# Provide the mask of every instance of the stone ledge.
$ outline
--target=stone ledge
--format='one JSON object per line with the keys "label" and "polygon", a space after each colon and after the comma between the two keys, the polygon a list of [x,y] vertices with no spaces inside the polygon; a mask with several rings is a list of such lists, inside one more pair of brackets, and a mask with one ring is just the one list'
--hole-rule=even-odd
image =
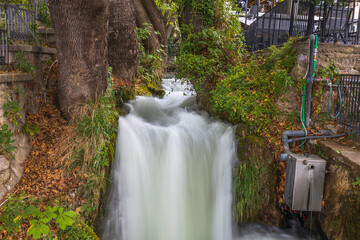
{"label": "stone ledge", "polygon": [[8,73],[6,74],[0,74],[0,84],[3,83],[24,82],[29,81],[33,81],[34,79],[33,75],[29,73]]}
{"label": "stone ledge", "polygon": [[[26,45],[10,45],[9,48],[9,52],[20,52],[18,51],[27,52],[40,53],[40,47],[36,46]],[[42,53],[45,54],[53,54],[55,55],[57,53],[56,48],[52,48],[44,47],[42,49]]]}
{"label": "stone ledge", "polygon": [[321,150],[323,151],[334,160],[338,160],[355,170],[360,172],[360,152],[357,151],[353,149],[339,144],[333,141],[321,141],[318,143]]}
{"label": "stone ledge", "polygon": [[54,29],[52,28],[42,28],[44,27],[40,28],[37,29],[38,33],[43,34],[54,34]]}

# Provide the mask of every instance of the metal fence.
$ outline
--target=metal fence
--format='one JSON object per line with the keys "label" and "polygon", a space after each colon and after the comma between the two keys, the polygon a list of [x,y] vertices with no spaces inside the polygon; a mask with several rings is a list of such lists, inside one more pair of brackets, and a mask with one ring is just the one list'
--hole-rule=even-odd
{"label": "metal fence", "polygon": [[36,38],[34,34],[35,24],[36,19],[41,21],[44,16],[48,13],[47,0],[34,0],[29,4],[0,4],[0,65],[4,65],[9,64],[8,39],[30,41],[32,36],[39,45],[41,49],[41,47],[39,42]]}
{"label": "metal fence", "polygon": [[9,60],[8,42],[7,31],[5,30],[0,29],[0,65],[4,65],[8,64]]}
{"label": "metal fence", "polygon": [[[307,36],[311,34],[315,34],[319,36],[320,42],[331,42],[345,44],[359,44],[359,32],[357,28],[360,17],[360,4],[354,0],[336,1],[331,4],[321,1],[316,5],[307,0],[286,0],[280,3],[267,12],[263,13],[258,11],[252,14],[245,16],[244,25],[245,39],[249,50],[252,51],[260,50],[272,45],[278,45],[287,41],[290,37]],[[252,23],[249,25],[246,23]]]}
{"label": "metal fence", "polygon": [[35,25],[35,16],[33,11],[25,8],[21,8],[16,5],[8,4],[6,4],[5,7],[7,10],[7,27],[6,25],[9,35],[9,39],[30,41],[32,35],[31,31],[34,29]]}
{"label": "metal fence", "polygon": [[35,15],[37,20],[42,20],[44,16],[46,16],[48,13],[48,8],[47,6],[48,0],[33,0],[33,9],[35,13]]}
{"label": "metal fence", "polygon": [[342,104],[341,105],[341,110],[340,114],[338,118],[338,122],[343,126],[345,130],[349,135],[355,142],[359,143],[360,133],[360,75],[341,75],[339,83],[340,84],[341,98],[337,98],[339,99],[338,105]]}
{"label": "metal fence", "polygon": [[0,65],[6,65],[8,62],[8,36],[6,28],[7,18],[6,11],[4,6],[0,4]]}

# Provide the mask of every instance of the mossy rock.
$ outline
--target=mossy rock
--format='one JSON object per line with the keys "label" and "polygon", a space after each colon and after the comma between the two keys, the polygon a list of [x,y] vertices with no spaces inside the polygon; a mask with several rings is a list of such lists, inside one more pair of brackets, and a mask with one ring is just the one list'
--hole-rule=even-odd
{"label": "mossy rock", "polygon": [[149,91],[150,91],[153,96],[161,98],[165,95],[165,90],[162,89],[158,87],[151,84],[147,84],[149,85],[147,86]]}
{"label": "mossy rock", "polygon": [[238,124],[236,132],[238,159],[238,163],[234,166],[233,177],[234,203],[234,214],[238,222],[257,222],[279,226],[282,218],[280,212],[276,206],[276,195],[277,175],[274,158],[267,144],[261,137],[251,134],[248,127],[245,125]]}

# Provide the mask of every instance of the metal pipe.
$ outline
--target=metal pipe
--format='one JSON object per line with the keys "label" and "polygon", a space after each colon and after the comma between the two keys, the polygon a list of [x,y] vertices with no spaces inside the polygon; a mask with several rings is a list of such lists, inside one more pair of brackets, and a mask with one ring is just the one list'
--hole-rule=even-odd
{"label": "metal pipe", "polygon": [[284,148],[284,153],[280,155],[281,162],[287,160],[289,154],[291,153],[289,145],[289,137],[302,137],[306,135],[306,134],[305,130],[296,130],[292,131],[290,130],[286,130],[288,131],[284,131],[282,136],[282,140]]}
{"label": "metal pipe", "polygon": [[[288,159],[288,155],[291,154],[289,143],[296,142],[294,141],[299,141],[311,139],[336,138],[341,137],[346,135],[350,133],[344,133],[335,135],[331,135],[332,133],[331,131],[327,130],[320,130],[321,133],[327,135],[317,136],[308,136],[304,137],[305,135],[305,131],[303,130],[296,130],[294,131],[284,131],[282,136],[282,140],[284,148],[284,153],[280,155],[280,161],[284,161]],[[288,138],[291,137],[299,137],[301,138],[290,139]],[[355,131],[351,133],[355,133],[357,131]]]}

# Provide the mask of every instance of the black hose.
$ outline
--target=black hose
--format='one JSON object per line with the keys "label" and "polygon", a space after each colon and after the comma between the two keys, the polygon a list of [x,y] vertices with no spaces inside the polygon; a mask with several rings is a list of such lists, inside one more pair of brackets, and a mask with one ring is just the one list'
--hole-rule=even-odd
{"label": "black hose", "polygon": [[347,135],[346,133],[342,133],[342,134],[335,135],[331,135],[317,136],[311,136],[303,137],[294,139],[290,139],[289,138],[288,143],[293,143],[291,142],[297,141],[311,139],[317,139],[328,138],[332,138],[341,137]]}

